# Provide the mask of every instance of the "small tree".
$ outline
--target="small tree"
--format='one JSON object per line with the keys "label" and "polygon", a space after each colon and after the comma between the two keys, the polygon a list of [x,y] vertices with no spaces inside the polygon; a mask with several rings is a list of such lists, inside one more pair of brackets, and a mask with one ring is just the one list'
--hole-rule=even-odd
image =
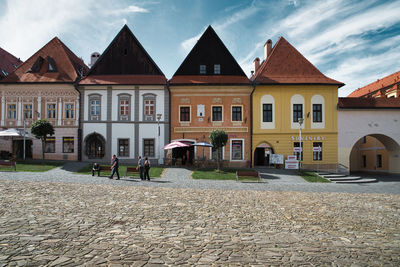
{"label": "small tree", "polygon": [[50,135],[50,136],[54,134],[54,128],[52,124],[48,121],[44,119],[40,119],[42,120],[38,120],[32,123],[31,128],[31,132],[37,139],[41,139],[42,143],[42,160],[44,160],[44,155],[45,141],[47,136]]}
{"label": "small tree", "polygon": [[219,150],[226,145],[228,139],[228,135],[222,130],[213,130],[210,134],[209,138],[211,143],[212,144],[214,149],[217,150],[217,169],[220,170],[220,155]]}

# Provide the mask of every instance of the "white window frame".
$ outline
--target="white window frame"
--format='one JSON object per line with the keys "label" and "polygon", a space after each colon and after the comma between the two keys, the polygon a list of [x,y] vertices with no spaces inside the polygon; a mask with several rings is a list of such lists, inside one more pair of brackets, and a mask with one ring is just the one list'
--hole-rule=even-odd
{"label": "white window frame", "polygon": [[[73,102],[68,102],[64,104],[65,118],[65,119],[74,119],[76,118],[75,105]],[[73,112],[73,116],[71,116],[68,118],[67,117],[67,105],[72,105],[72,109],[68,109],[68,111],[72,111]]]}
{"label": "white window frame", "polygon": [[[47,120],[48,119],[53,120],[57,119],[57,103],[55,102],[47,102],[45,108],[45,112]],[[54,118],[50,118],[48,113],[49,111],[49,105],[55,105],[54,114]]]}
{"label": "white window frame", "polygon": [[[239,162],[245,161],[245,153],[244,155],[245,149],[245,144],[244,139],[240,138],[233,138],[235,139],[230,139],[230,161]],[[237,159],[233,160],[232,157],[232,141],[242,141],[242,159],[240,160],[235,160]]]}
{"label": "white window frame", "polygon": [[199,70],[199,74],[201,74],[205,75],[207,73],[207,69],[206,71],[207,68],[206,65],[202,64],[200,64]]}
{"label": "white window frame", "polygon": [[214,64],[214,74],[220,75],[221,73],[221,65],[219,64]]}
{"label": "white window frame", "polygon": [[[179,120],[180,123],[191,123],[191,105],[179,105],[179,107],[177,108],[179,108],[178,112]],[[189,107],[189,121],[181,121],[181,111],[180,113],[181,107]]]}
{"label": "white window frame", "polygon": [[[325,101],[323,96],[319,95],[313,95],[311,99],[311,129],[324,129],[325,127]],[[321,104],[322,106],[322,122],[314,122],[313,119],[314,119],[313,112],[313,105],[316,104]]]}
{"label": "white window frame", "polygon": [[[88,117],[89,121],[99,121],[101,120],[102,106],[102,95],[98,94],[92,94],[88,95],[88,101],[89,105],[88,106]],[[92,115],[92,101],[95,100],[99,101],[99,114],[95,115]]]}
{"label": "white window frame", "polygon": [[[231,105],[231,122],[234,123],[238,123],[243,122],[243,119],[244,115],[243,117],[244,110],[244,106],[242,105]],[[241,107],[241,120],[238,120],[234,121],[233,118],[233,107]]]}
{"label": "white window frame", "polygon": [[303,96],[298,94],[296,94],[291,97],[290,109],[290,117],[291,129],[299,129],[299,123],[293,121],[293,108],[294,104],[301,104],[302,106],[303,124],[302,122],[301,128],[304,129],[305,122],[304,120],[304,116],[306,112],[305,109],[305,101]]}
{"label": "white window frame", "polygon": [[[275,108],[275,100],[273,96],[271,95],[264,95],[261,97],[260,104],[260,128],[263,129],[275,129],[275,113],[276,115]],[[263,105],[266,104],[272,104],[272,122],[263,122]]]}
{"label": "white window frame", "polygon": [[[211,112],[210,110],[211,116],[211,121],[213,122],[222,122],[220,123],[224,122],[224,105],[211,105]],[[213,107],[220,107],[222,108],[221,113],[221,120],[219,121],[218,120],[216,121],[213,120]]]}

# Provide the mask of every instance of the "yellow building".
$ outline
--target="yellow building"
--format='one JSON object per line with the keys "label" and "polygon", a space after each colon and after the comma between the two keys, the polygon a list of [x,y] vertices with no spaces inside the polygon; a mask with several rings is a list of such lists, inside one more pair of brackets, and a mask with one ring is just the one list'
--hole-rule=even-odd
{"label": "yellow building", "polygon": [[264,47],[265,59],[261,64],[259,58],[255,59],[255,72],[252,78],[255,86],[252,98],[253,108],[252,143],[252,166],[266,166],[270,165],[271,154],[280,154],[285,159],[290,155],[295,155],[302,163],[302,167],[306,169],[323,169],[336,170],[338,161],[337,120],[337,89],[345,84],[329,78],[325,76],[316,68],[282,37],[281,37],[272,49],[272,40],[268,40]]}

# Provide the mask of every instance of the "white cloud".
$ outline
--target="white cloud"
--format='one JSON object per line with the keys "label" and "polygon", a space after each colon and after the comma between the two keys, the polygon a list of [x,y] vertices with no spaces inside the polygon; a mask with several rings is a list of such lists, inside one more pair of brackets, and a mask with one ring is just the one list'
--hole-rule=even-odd
{"label": "white cloud", "polygon": [[126,8],[111,10],[109,12],[110,14],[117,15],[117,16],[120,15],[134,13],[149,13],[149,10],[138,6],[132,5],[131,5]]}
{"label": "white cloud", "polygon": [[202,33],[199,34],[193,37],[183,41],[181,44],[181,45],[185,51],[187,51],[191,50],[194,45],[196,44],[197,40],[201,37]]}

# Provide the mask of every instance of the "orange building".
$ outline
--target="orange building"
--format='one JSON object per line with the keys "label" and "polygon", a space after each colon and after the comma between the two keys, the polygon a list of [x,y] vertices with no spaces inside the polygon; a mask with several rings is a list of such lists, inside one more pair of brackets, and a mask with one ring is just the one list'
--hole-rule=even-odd
{"label": "orange building", "polygon": [[399,71],[380,79],[354,91],[347,97],[377,98],[381,97],[386,98],[398,98],[400,95],[400,71]]}
{"label": "orange building", "polygon": [[224,130],[228,135],[228,141],[225,147],[219,151],[215,151],[211,148],[205,147],[191,146],[187,148],[177,148],[172,151],[172,157],[185,164],[192,164],[197,160],[213,163],[219,152],[223,159],[223,166],[231,166],[244,167],[250,165],[251,157],[251,110],[250,101],[252,89],[251,83],[239,65],[212,28],[210,25],[185,59],[171,79],[169,88],[171,97],[171,141],[179,140],[191,144],[198,142],[209,142],[209,135],[211,131],[217,129]]}

